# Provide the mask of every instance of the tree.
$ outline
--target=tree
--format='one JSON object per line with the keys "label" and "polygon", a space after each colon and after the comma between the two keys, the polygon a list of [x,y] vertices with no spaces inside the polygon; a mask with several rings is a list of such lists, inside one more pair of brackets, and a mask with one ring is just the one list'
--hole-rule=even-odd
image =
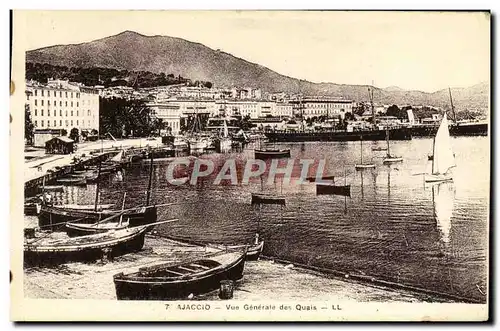
{"label": "tree", "polygon": [[208,81],[204,83],[204,85],[205,87],[210,89],[211,87],[212,89],[213,84],[210,82]]}
{"label": "tree", "polygon": [[345,115],[344,119],[346,120],[344,121],[351,121],[355,120],[355,119],[354,115],[350,112],[346,112]]}
{"label": "tree", "polygon": [[26,144],[31,145],[33,144],[34,132],[34,125],[31,118],[31,112],[29,106],[30,105],[25,105],[25,136]]}
{"label": "tree", "polygon": [[91,135],[95,135],[93,136],[98,135],[98,130],[94,129],[91,130]]}
{"label": "tree", "polygon": [[392,104],[387,110],[386,114],[387,116],[391,116],[400,117],[401,112],[400,108],[396,105]]}
{"label": "tree", "polygon": [[63,136],[67,136],[68,133],[66,129],[61,129],[61,135]]}
{"label": "tree", "polygon": [[71,129],[70,133],[69,138],[75,141],[76,142],[80,141],[79,140],[79,132],[78,128],[75,128]]}

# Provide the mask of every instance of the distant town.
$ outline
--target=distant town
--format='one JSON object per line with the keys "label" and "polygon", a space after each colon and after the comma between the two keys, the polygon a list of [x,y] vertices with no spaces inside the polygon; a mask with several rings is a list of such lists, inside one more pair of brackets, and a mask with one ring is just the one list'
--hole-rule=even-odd
{"label": "distant town", "polygon": [[[244,87],[220,88],[212,87],[210,83],[185,83],[163,86],[136,88],[128,86],[106,86],[100,85],[88,86],[67,80],[49,78],[45,84],[30,79],[26,85],[26,143],[41,147],[52,137],[69,135],[74,141],[95,140],[108,133],[115,138],[136,137],[167,134],[176,135],[185,133],[193,116],[201,118],[201,127],[206,126],[208,119],[224,117],[234,126],[251,131],[267,131],[274,130],[295,131],[299,130],[316,131],[340,129],[350,131],[364,129],[371,125],[375,115],[379,126],[388,127],[416,124],[437,124],[441,120],[444,109],[430,105],[391,105],[345,99],[341,96],[337,97],[264,92],[258,88]],[[468,112],[461,112],[458,119],[477,119]],[[133,113],[137,114],[135,121]]]}

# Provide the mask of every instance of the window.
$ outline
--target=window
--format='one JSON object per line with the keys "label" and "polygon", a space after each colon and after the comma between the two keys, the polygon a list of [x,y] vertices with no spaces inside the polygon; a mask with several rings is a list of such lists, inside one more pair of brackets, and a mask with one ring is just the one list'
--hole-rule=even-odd
{"label": "window", "polygon": [[36,117],[37,115],[37,109],[35,109],[34,114]]}
{"label": "window", "polygon": [[44,106],[44,100],[41,100],[41,106]]}
{"label": "window", "polygon": [[34,95],[37,96],[37,90],[35,88],[34,93]]}
{"label": "window", "polygon": [[90,110],[87,111],[87,112],[88,117],[89,116],[91,115]]}
{"label": "window", "polygon": [[65,102],[65,106],[67,107],[68,106],[68,102],[66,100]]}
{"label": "window", "polygon": [[68,92],[65,92],[65,96],[67,99],[68,95]]}
{"label": "window", "polygon": [[71,98],[73,98],[73,92],[71,92]]}
{"label": "window", "polygon": [[56,121],[55,119],[54,121],[54,127],[56,127],[57,126]]}
{"label": "window", "polygon": [[62,107],[62,101],[60,101],[59,105],[60,103],[60,107]]}
{"label": "window", "polygon": [[76,102],[76,107],[79,107],[79,102]]}
{"label": "window", "polygon": [[44,120],[41,120],[41,127],[45,126],[44,125]]}
{"label": "window", "polygon": [[65,125],[67,128],[68,124],[68,120],[65,120]]}
{"label": "window", "polygon": [[60,115],[62,118],[62,110],[60,110]]}
{"label": "window", "polygon": [[[45,110],[41,109],[41,116],[44,116],[44,111]],[[43,124],[42,125],[43,127]]]}
{"label": "window", "polygon": [[79,126],[79,120],[76,120],[76,125]]}
{"label": "window", "polygon": [[66,118],[68,115],[68,111],[66,109],[65,114]]}
{"label": "window", "polygon": [[37,100],[35,98],[35,102],[34,103],[36,107],[37,105]]}
{"label": "window", "polygon": [[62,120],[60,120],[60,126],[62,126]]}
{"label": "window", "polygon": [[62,97],[62,91],[60,91],[59,97],[63,98]]}
{"label": "window", "polygon": [[36,128],[38,125],[38,124],[37,120],[35,120],[34,125]]}
{"label": "window", "polygon": [[50,116],[50,108],[47,112],[47,116]]}
{"label": "window", "polygon": [[48,106],[50,106],[50,100],[48,100],[47,103]]}
{"label": "window", "polygon": [[71,120],[71,126],[73,126],[73,120]]}
{"label": "window", "polygon": [[73,101],[71,101],[71,107],[73,107]]}
{"label": "window", "polygon": [[71,110],[71,116],[73,116],[73,110]]}
{"label": "window", "polygon": [[[44,96],[44,90],[41,90],[41,96]],[[43,127],[43,124],[42,125]]]}
{"label": "window", "polygon": [[53,91],[53,96],[56,97],[56,91]]}
{"label": "window", "polygon": [[78,118],[79,115],[79,111],[78,110],[76,112]]}

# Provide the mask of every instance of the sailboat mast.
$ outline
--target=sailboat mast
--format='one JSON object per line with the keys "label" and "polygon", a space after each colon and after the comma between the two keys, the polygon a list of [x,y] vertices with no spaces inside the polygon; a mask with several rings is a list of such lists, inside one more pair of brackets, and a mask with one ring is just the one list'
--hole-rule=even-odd
{"label": "sailboat mast", "polygon": [[94,211],[97,211],[98,206],[99,196],[100,179],[101,171],[102,161],[99,161],[98,172],[97,177],[96,190],[95,203],[94,207]]}
{"label": "sailboat mast", "polygon": [[152,181],[153,165],[153,154],[151,151],[150,156],[150,165],[149,180],[148,185],[146,202],[146,206],[149,206],[150,202],[151,192]]}
{"label": "sailboat mast", "polygon": [[389,157],[390,153],[390,149],[389,136],[389,131],[390,130],[386,129],[386,134],[387,150],[387,154]]}
{"label": "sailboat mast", "polygon": [[363,164],[363,153],[362,138],[361,136],[360,143],[360,148],[361,154],[360,152],[361,158],[361,164]]}
{"label": "sailboat mast", "polygon": [[451,91],[451,89],[449,86],[449,94],[451,107],[453,115],[453,119],[456,124],[456,116],[455,109],[453,103]]}

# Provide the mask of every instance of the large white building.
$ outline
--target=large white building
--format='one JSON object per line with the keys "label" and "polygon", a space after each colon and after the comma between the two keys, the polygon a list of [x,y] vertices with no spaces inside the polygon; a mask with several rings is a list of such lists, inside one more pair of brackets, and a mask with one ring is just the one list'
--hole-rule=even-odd
{"label": "large white building", "polygon": [[99,93],[97,89],[71,83],[67,81],[57,80],[49,80],[48,84],[41,84],[34,82],[27,82],[26,91],[26,103],[29,107],[33,123],[36,129],[65,129],[68,133],[74,128],[78,128],[80,132],[83,130],[90,132],[94,129],[99,130]]}
{"label": "large white building", "polygon": [[289,102],[293,105],[294,113],[299,116],[301,112],[305,118],[316,117],[322,116],[335,117],[339,116],[342,117],[348,112],[352,113],[352,111],[354,104],[352,100],[324,97],[306,97],[301,100],[293,100]]}

